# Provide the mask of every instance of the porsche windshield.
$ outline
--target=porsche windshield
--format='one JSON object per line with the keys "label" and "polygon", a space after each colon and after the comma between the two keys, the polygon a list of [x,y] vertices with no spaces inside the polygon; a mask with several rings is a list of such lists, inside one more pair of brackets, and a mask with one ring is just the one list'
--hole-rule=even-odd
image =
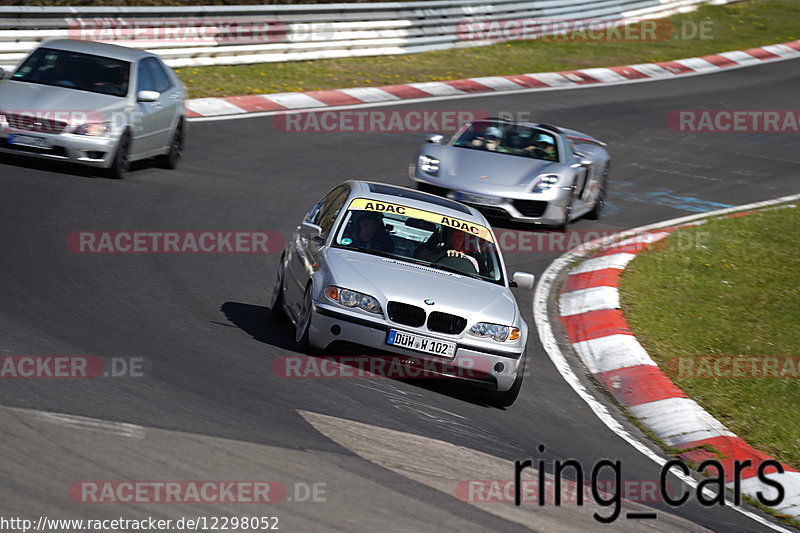
{"label": "porsche windshield", "polygon": [[470,123],[459,132],[452,143],[452,146],[463,148],[507,154],[555,162],[559,161],[556,139],[554,135],[542,129],[489,120],[481,120]]}
{"label": "porsche windshield", "polygon": [[335,235],[334,246],[398,259],[501,284],[504,282],[501,265],[491,232],[485,226],[405,206],[361,198],[353,199]]}
{"label": "porsche windshield", "polygon": [[126,96],[128,92],[130,69],[129,62],[82,53],[44,48],[39,48],[16,70],[11,79],[15,81],[49,85],[120,97]]}

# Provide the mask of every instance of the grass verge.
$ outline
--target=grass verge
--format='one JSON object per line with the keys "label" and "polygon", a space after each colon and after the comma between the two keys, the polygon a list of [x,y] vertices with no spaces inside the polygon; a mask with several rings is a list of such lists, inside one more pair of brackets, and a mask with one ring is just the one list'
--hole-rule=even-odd
{"label": "grass verge", "polygon": [[[637,256],[624,272],[620,285],[621,303],[630,328],[648,352],[679,387],[725,425],[756,448],[772,455],[795,468],[800,467],[800,419],[797,415],[797,405],[800,398],[800,370],[797,366],[800,334],[800,257],[797,253],[800,207],[761,211],[744,217],[714,219],[703,225],[680,230],[673,235],[662,250],[647,251]],[[735,377],[731,360],[715,371],[713,361],[731,357],[748,358]],[[793,358],[790,368],[782,359],[774,373],[762,365],[776,358]],[[753,364],[749,358],[755,358],[756,367],[775,377],[750,377]],[[703,367],[697,357],[708,358],[712,365]]]}
{"label": "grass verge", "polygon": [[668,19],[675,30],[666,40],[592,40],[577,34],[568,39],[517,41],[487,46],[404,55],[229,66],[177,68],[179,75],[188,88],[191,97],[221,96],[272,93],[383,85],[429,81],[440,81],[490,75],[507,75],[663,61],[791,41],[800,38],[800,3],[796,0],[756,0],[722,6],[704,6],[692,13],[677,15]]}

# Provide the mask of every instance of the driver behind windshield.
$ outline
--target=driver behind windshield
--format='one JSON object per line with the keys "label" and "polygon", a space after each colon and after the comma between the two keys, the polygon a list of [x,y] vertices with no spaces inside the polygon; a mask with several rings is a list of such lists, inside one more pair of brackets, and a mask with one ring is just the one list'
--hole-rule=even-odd
{"label": "driver behind windshield", "polygon": [[383,222],[383,218],[381,214],[371,211],[360,211],[353,215],[344,236],[351,241],[349,245],[355,247],[368,249],[390,253],[394,253],[394,245]]}
{"label": "driver behind windshield", "polygon": [[443,264],[454,263],[450,265],[467,272],[472,271],[476,273],[483,274],[485,270],[482,266],[483,260],[479,251],[480,246],[474,242],[474,237],[468,235],[462,231],[449,228],[443,228],[444,236],[444,243],[439,242],[438,234],[432,235],[430,239],[416,250],[414,256],[425,261]]}

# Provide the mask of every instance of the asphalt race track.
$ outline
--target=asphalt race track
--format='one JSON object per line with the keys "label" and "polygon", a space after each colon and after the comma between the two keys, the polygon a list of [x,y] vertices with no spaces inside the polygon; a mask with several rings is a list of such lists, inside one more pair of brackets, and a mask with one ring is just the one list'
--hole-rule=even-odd
{"label": "asphalt race track", "polygon": [[[291,326],[267,321],[269,295],[277,272],[278,254],[81,254],[70,251],[66,239],[72,231],[270,230],[288,236],[314,202],[343,179],[362,178],[407,185],[407,169],[424,137],[422,133],[288,133],[276,130],[271,117],[190,123],[187,151],[177,172],[137,166],[122,182],[93,177],[82,171],[3,156],[0,166],[0,332],[0,355],[87,355],[103,357],[143,357],[145,376],[81,380],[5,379],[0,386],[1,452],[0,515],[67,518],[219,516],[224,515],[278,516],[281,531],[482,531],[663,530],[768,531],[767,527],[727,507],[702,508],[693,496],[682,508],[648,502],[658,520],[625,519],[626,504],[618,521],[606,527],[594,521],[591,508],[524,505],[497,513],[463,501],[437,484],[437,479],[513,479],[513,459],[577,459],[587,471],[603,457],[621,461],[624,479],[658,480],[660,468],[607,429],[563,381],[538,343],[531,313],[531,292],[515,291],[530,327],[528,375],[517,403],[506,411],[488,407],[456,388],[437,383],[342,379],[283,379],[272,372],[275,358],[296,354]],[[698,212],[799,193],[797,134],[677,133],[667,129],[667,114],[678,109],[795,109],[800,61],[792,60],[701,76],[639,84],[407,104],[392,109],[467,109],[488,112],[528,112],[539,121],[585,131],[609,143],[613,164],[609,214],[598,221],[579,220],[573,230],[620,230]],[[69,499],[68,487],[79,480],[205,480],[281,480],[296,500],[269,505],[78,504]],[[560,251],[507,252],[507,269],[541,273]],[[324,483],[326,501],[298,501],[295,483]],[[506,460],[492,471],[491,458]]]}

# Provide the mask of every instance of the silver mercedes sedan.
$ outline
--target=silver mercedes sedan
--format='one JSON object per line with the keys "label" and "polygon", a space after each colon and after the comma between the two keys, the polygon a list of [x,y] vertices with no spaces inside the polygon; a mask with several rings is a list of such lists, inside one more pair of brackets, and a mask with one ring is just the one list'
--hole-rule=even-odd
{"label": "silver mercedes sedan", "polygon": [[610,157],[604,143],[584,133],[539,123],[513,122],[500,118],[488,118],[467,123],[444,145],[442,135],[431,135],[418,154],[416,163],[410,167],[410,178],[417,188],[475,206],[487,215],[522,222],[555,226],[565,229],[570,222],[582,216],[592,219],[599,218],[606,202],[609,181]]}
{"label": "silver mercedes sedan", "polygon": [[122,178],[131,162],[156,157],[161,166],[172,169],[176,167],[182,155],[186,132],[184,100],[186,95],[185,88],[171,69],[164,64],[158,56],[144,51],[113,45],[87,41],[58,39],[45,42],[37,48],[10,74],[0,69],[0,145],[0,151],[58,161],[71,162],[102,169],[109,177]]}
{"label": "silver mercedes sedan", "polygon": [[312,208],[285,246],[270,304],[273,318],[288,316],[295,326],[297,344],[315,351],[331,349],[377,356],[394,353],[403,364],[412,365],[431,360],[440,362],[442,373],[480,385],[492,405],[509,406],[515,401],[522,383],[528,330],[510,287],[533,288],[534,275],[517,271],[509,280],[492,230],[484,217],[476,210],[460,203],[411,189],[373,182],[349,181],[334,188]]}

